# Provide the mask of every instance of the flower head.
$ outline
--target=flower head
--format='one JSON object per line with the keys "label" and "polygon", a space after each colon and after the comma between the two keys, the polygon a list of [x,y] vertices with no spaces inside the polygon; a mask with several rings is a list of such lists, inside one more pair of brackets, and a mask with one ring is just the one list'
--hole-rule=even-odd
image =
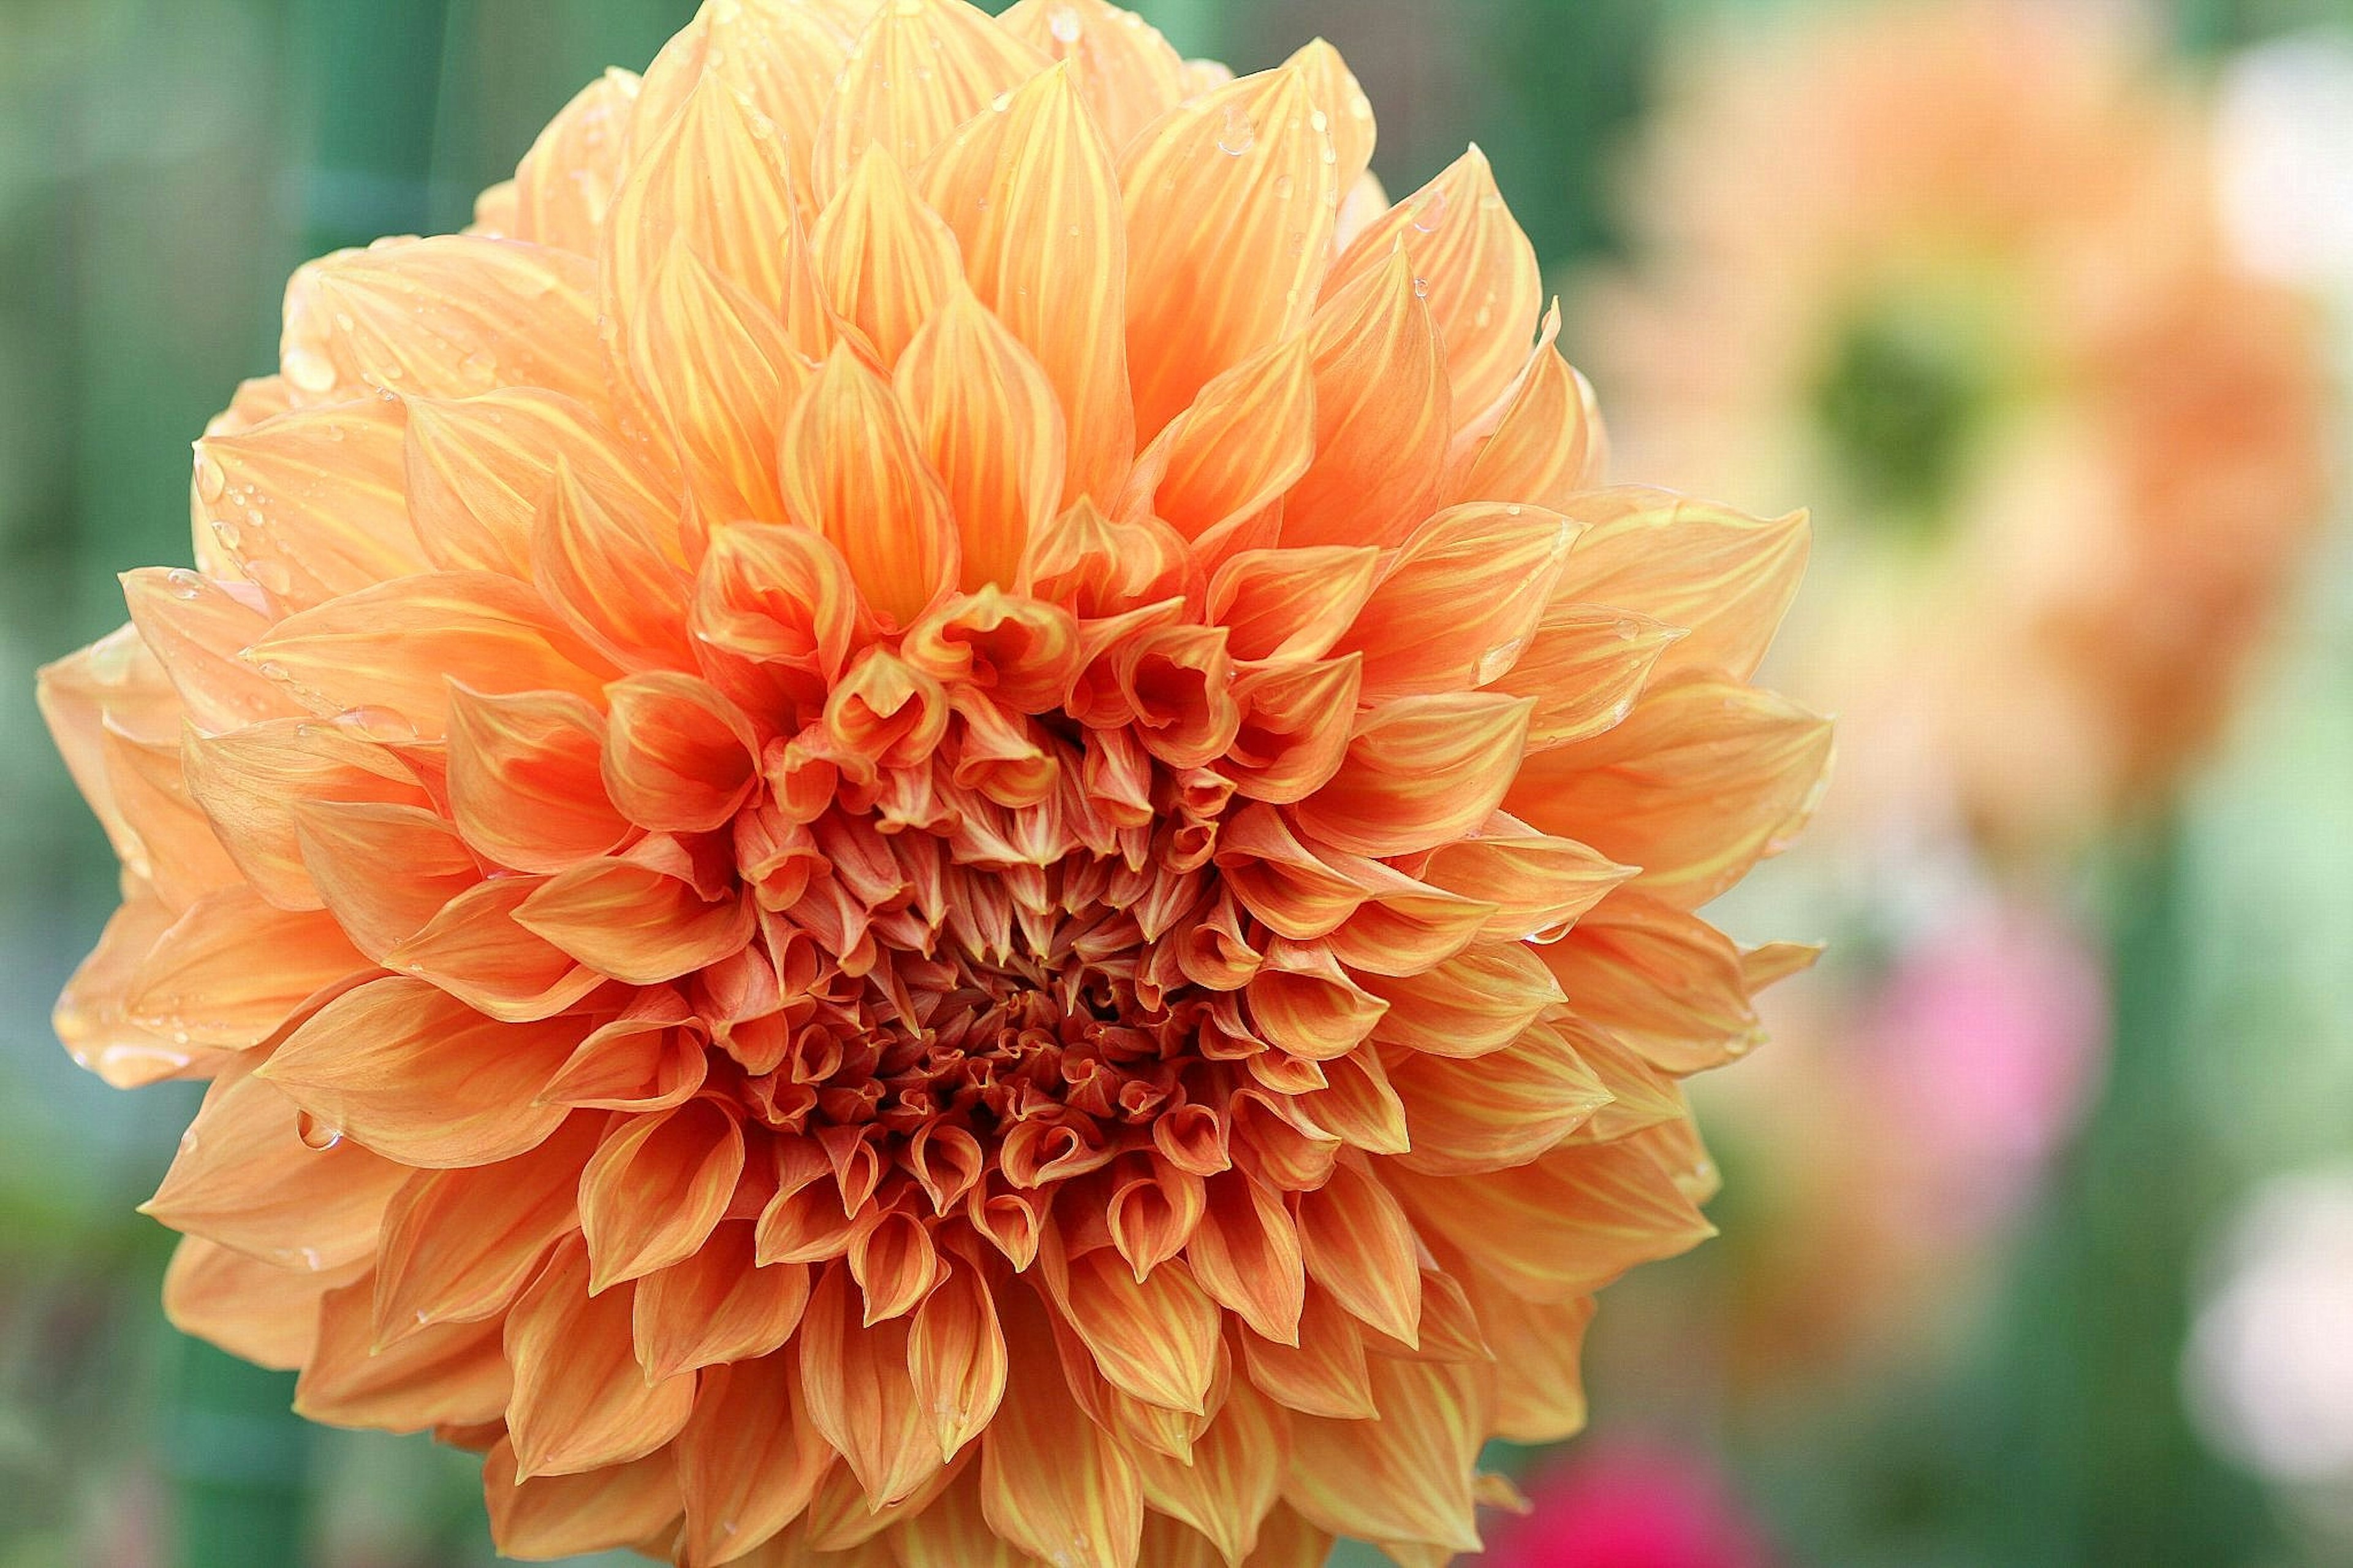
{"label": "flower head", "polygon": [[1584,385],[1542,335],[1535,258],[1474,153],[1395,208],[1369,184],[1370,110],[1328,46],[1234,81],[1100,0],[1022,0],[999,22],[954,0],[714,0],[644,74],[608,73],[559,115],[465,235],[388,241],[303,267],[289,289],[281,373],[245,388],[196,450],[196,569],[130,574],[131,626],[48,671],[44,704],[125,866],[125,904],[58,1010],[68,1045],[114,1082],[201,1076],[213,1086],[150,1212],[186,1234],[166,1289],[175,1322],[263,1363],[301,1368],[301,1410],[483,1448],[501,1546],[531,1556],[631,1544],[688,1563],[1312,1566],[1341,1531],[1431,1563],[1473,1545],[1474,1456],[1487,1436],[1557,1437],[1581,1420],[1576,1345],[1600,1285],[1700,1238],[1709,1174],[1675,1082],[1751,1043],[1750,993],[1805,955],[1737,949],[1693,912],[1783,844],[1811,805],[1829,747],[1823,724],[1746,684],[1795,582],[1803,529],[1597,482],[1601,441]]}
{"label": "flower head", "polygon": [[2067,0],[1914,1],[1783,26],[1691,58],[1637,183],[1651,261],[1590,292],[1585,317],[1628,457],[1664,481],[1745,498],[1802,489],[1837,514],[1823,532],[1824,577],[1789,650],[1792,686],[1851,719],[1843,815],[1856,822],[1953,818],[1998,847],[2054,847],[2163,792],[2216,732],[2320,515],[2327,464],[2323,341],[2307,303],[2254,275],[2229,247],[2220,218],[2209,118],[2158,76],[2109,9]]}

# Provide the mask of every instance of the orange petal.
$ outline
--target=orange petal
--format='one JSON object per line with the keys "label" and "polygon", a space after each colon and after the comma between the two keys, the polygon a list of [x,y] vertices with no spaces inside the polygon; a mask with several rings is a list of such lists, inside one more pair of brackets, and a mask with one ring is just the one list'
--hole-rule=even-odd
{"label": "orange petal", "polygon": [[630,826],[605,795],[599,773],[606,721],[596,710],[578,698],[551,692],[485,696],[459,687],[451,692],[448,713],[447,787],[451,818],[468,845],[500,864],[518,870],[551,873],[608,852],[621,844]]}
{"label": "orange petal", "polygon": [[226,1068],[233,1053],[218,1048],[200,1050],[174,1040],[169,1031],[153,1031],[132,1021],[127,1015],[128,988],[132,975],[174,917],[150,891],[128,889],[125,901],[109,920],[94,950],[78,966],[53,1009],[52,1025],[75,1063],[95,1072],[112,1088],[132,1088],[179,1076],[211,1078]]}
{"label": "orange petal", "polygon": [[243,1359],[277,1371],[295,1370],[311,1358],[316,1342],[320,1301],[326,1291],[348,1282],[358,1263],[328,1274],[288,1269],[195,1237],[186,1237],[175,1247],[162,1287],[165,1317],[177,1331],[208,1342]]}
{"label": "orange petal", "polygon": [[685,1426],[695,1402],[696,1378],[691,1373],[650,1384],[642,1374],[632,1351],[628,1291],[590,1295],[587,1249],[575,1240],[560,1247],[504,1320],[504,1350],[513,1374],[513,1395],[506,1409],[519,1477],[577,1474],[626,1463],[661,1448]]}
{"label": "orange petal", "polygon": [[267,612],[259,589],[250,584],[218,584],[184,569],[145,568],[124,574],[121,579],[132,625],[163,666],[195,730],[211,734],[300,712],[284,691],[236,655],[266,632],[274,616]]}
{"label": "orange petal", "polygon": [[766,1357],[786,1343],[798,1323],[809,1293],[808,1268],[797,1264],[754,1265],[753,1226],[744,1221],[722,1222],[694,1256],[638,1279],[634,1296],[633,1333],[638,1361],[654,1382],[684,1371]]}
{"label": "orange petal", "polygon": [[1533,635],[1577,535],[1572,525],[1556,514],[1524,506],[1483,504],[1448,510],[1416,529],[1389,562],[1376,589],[1338,646],[1339,652],[1364,651],[1363,699],[1370,702],[1413,693],[1461,690],[1489,684],[1509,669]]}
{"label": "orange petal", "polygon": [[1302,829],[1324,842],[1377,858],[1414,852],[1462,837],[1501,804],[1519,763],[1534,702],[1500,694],[1472,692],[1402,698],[1362,716],[1341,766],[1330,781],[1292,809]]}
{"label": "orange petal", "polygon": [[1291,544],[1397,542],[1430,512],[1451,435],[1452,418],[1444,348],[1405,254],[1399,249],[1383,268],[1368,272],[1318,308],[1308,335],[1314,351],[1315,461],[1284,500],[1283,539]]}
{"label": "orange petal", "polygon": [[1623,721],[1662,660],[1686,634],[1641,614],[1607,605],[1569,602],[1556,592],[1510,669],[1492,684],[1497,689],[1536,698],[1538,706],[1530,726],[1529,747],[1538,751],[1592,737]]}
{"label": "orange petal", "polygon": [[1240,1335],[1250,1381],[1268,1397],[1299,1414],[1344,1420],[1369,1420],[1375,1415],[1364,1336],[1327,1293],[1314,1287],[1305,1294],[1296,1346],[1277,1343],[1246,1329]]}
{"label": "orange petal", "polygon": [[1727,938],[1697,917],[1629,889],[1615,892],[1579,921],[1565,941],[1544,950],[1544,959],[1584,1016],[1613,1032],[1655,1067],[1679,1076],[1718,1066],[1752,1047],[1762,1037],[1737,949]]}
{"label": "orange petal", "polygon": [[871,1504],[881,1507],[906,1497],[936,1475],[942,1464],[933,1427],[933,1413],[922,1407],[908,1369],[909,1321],[903,1316],[860,1328],[851,1299],[853,1286],[845,1265],[828,1265],[811,1296],[798,1337],[800,1377],[809,1419],[847,1461]]}
{"label": "orange petal", "polygon": [[249,429],[210,433],[197,443],[191,500],[199,526],[285,609],[301,609],[388,579],[425,570],[427,563],[409,521],[404,468],[406,416],[401,403],[368,398],[320,409],[287,412]]}
{"label": "orange petal", "polygon": [[1535,951],[1522,942],[1479,943],[1419,974],[1399,976],[1362,974],[1361,984],[1390,1005],[1375,1030],[1376,1038],[1416,1051],[1456,1058],[1482,1058],[1507,1046],[1546,1011],[1562,1003],[1561,990]]}
{"label": "orange petal", "polygon": [[1410,1221],[1383,1182],[1362,1163],[1343,1159],[1324,1188],[1301,1196],[1298,1225],[1303,1258],[1311,1280],[1349,1313],[1388,1336],[1411,1344],[1418,1342],[1422,1303],[1416,1240]]}
{"label": "orange petal", "polygon": [[1003,1398],[1007,1376],[1007,1347],[993,1298],[983,1273],[966,1263],[951,1266],[912,1319],[908,1344],[908,1371],[920,1407],[930,1414],[940,1455],[949,1460],[988,1426]]}
{"label": "orange petal", "polygon": [[741,1122],[720,1100],[697,1098],[670,1110],[623,1118],[606,1138],[582,1173],[579,1189],[580,1217],[592,1265],[589,1287],[592,1295],[692,1257],[725,1213],[744,1168],[744,1142]]}
{"label": "orange petal", "polygon": [[1390,1078],[1406,1106],[1412,1148],[1398,1159],[1403,1167],[1434,1175],[1464,1174],[1522,1164],[1557,1145],[1610,1100],[1609,1090],[1587,1066],[1567,1032],[1562,1028],[1539,1025],[1525,1030],[1507,1047],[1468,1062],[1420,1052],[1391,1063]]}
{"label": "orange petal", "polygon": [[375,1276],[373,1320],[376,1342],[389,1344],[436,1323],[480,1321],[503,1311],[539,1268],[552,1245],[578,1228],[575,1194],[583,1163],[596,1145],[599,1119],[580,1115],[536,1148],[513,1159],[479,1167],[417,1172],[402,1185],[386,1209]]}
{"label": "orange petal", "polygon": [[968,1466],[931,1506],[901,1521],[888,1540],[900,1568],[1035,1568],[1039,1561],[997,1536],[987,1521],[980,1497],[980,1468]]}
{"label": "orange petal", "polygon": [[1197,1415],[1204,1414],[1218,1365],[1221,1316],[1217,1303],[1196,1284],[1182,1264],[1165,1264],[1140,1281],[1114,1250],[1103,1247],[1066,1259],[1057,1240],[1050,1238],[1041,1254],[1053,1302],[1091,1354],[1098,1371],[1113,1386],[1148,1404]]}
{"label": "orange petal", "polygon": [[629,119],[641,85],[636,73],[610,68],[570,100],[543,128],[518,165],[514,180],[515,207],[512,232],[516,237],[591,257],[596,255],[604,220],[622,174]]}
{"label": "orange petal", "polygon": [[1276,1503],[1287,1447],[1288,1417],[1244,1380],[1237,1379],[1215,1420],[1194,1445],[1189,1465],[1145,1450],[1134,1456],[1145,1500],[1153,1509],[1184,1521],[1208,1539],[1227,1564],[1245,1564],[1257,1546],[1261,1523]]}
{"label": "orange petal", "polygon": [[1628,489],[1593,493],[1574,504],[1570,515],[1589,525],[1560,582],[1560,597],[1639,612],[1690,632],[1662,658],[1662,669],[1719,669],[1740,680],[1753,675],[1799,584],[1810,544],[1808,519],[1802,512],[1767,521],[1665,492]]}
{"label": "orange petal", "polygon": [[[295,804],[293,815],[305,867],[326,906],[356,946],[377,963],[429,922],[451,899],[482,880],[481,869],[450,825],[427,808],[358,802],[303,801]],[[399,875],[386,876],[386,868],[399,868]]]}
{"label": "orange petal", "polygon": [[623,679],[606,689],[609,710],[602,768],[604,790],[628,818],[649,829],[677,832],[706,831],[725,826],[756,786],[758,738],[745,716],[720,692],[695,677],[666,672],[651,672]]}
{"label": "orange petal", "polygon": [[809,5],[758,0],[752,4],[701,7],[688,26],[666,44],[648,69],[632,129],[633,144],[643,149],[674,118],[691,92],[707,78],[722,87],[749,112],[764,118],[790,170],[792,187],[802,204],[810,205],[811,155],[817,130],[855,37],[875,7],[869,0],[816,0]]}
{"label": "orange petal", "polygon": [[986,1521],[997,1535],[1035,1557],[1071,1568],[1134,1568],[1144,1510],[1138,1477],[1131,1461],[1077,1408],[1055,1367],[1050,1332],[1032,1306],[1008,1326],[1015,1374],[1009,1379],[1004,1405],[982,1438],[981,1500]]}
{"label": "orange petal", "polygon": [[334,921],[323,913],[282,911],[266,904],[248,888],[239,885],[202,897],[160,935],[129,976],[122,1005],[129,1020],[184,1045],[240,1050],[262,1044],[312,1002],[373,972],[374,966],[354,949]]}
{"label": "orange petal", "polygon": [[783,435],[786,499],[792,520],[822,533],[841,552],[868,605],[895,627],[913,624],[939,593],[956,581],[956,531],[949,498],[923,457],[921,442],[891,389],[846,349],[838,348],[796,405]]}
{"label": "orange petal", "polygon": [[438,1168],[491,1163],[526,1152],[555,1131],[567,1109],[536,1104],[534,1097],[586,1032],[577,1019],[517,1026],[499,1023],[421,981],[395,976],[371,983],[335,999],[313,1016],[274,1054],[262,1071],[276,1087],[323,1125],[406,1164]]}
{"label": "orange petal", "polygon": [[1488,1405],[1478,1367],[1376,1358],[1369,1363],[1378,1421],[1341,1423],[1306,1416],[1293,1421],[1291,1463],[1283,1489],[1284,1499],[1311,1522],[1328,1531],[1373,1540],[1428,1543],[1459,1552],[1476,1552],[1482,1544],[1473,1522],[1472,1479],[1477,1454],[1489,1428]]}
{"label": "orange petal", "polygon": [[1287,804],[1305,799],[1323,788],[1341,768],[1350,749],[1363,661],[1355,657],[1273,666],[1250,672],[1234,684],[1233,695],[1242,712],[1234,740],[1218,766],[1241,794],[1260,801]]}
{"label": "orange petal", "polygon": [[313,711],[331,714],[362,708],[399,716],[425,742],[443,737],[451,681],[492,693],[534,690],[567,691],[594,700],[603,680],[582,661],[597,662],[554,623],[543,602],[527,586],[505,576],[476,571],[417,575],[382,584],[289,616],[249,650],[248,657]]}
{"label": "orange petal", "polygon": [[1065,441],[1062,416],[1054,388],[1028,350],[966,289],[958,288],[915,336],[898,365],[894,383],[931,466],[944,482],[961,540],[961,585],[968,592],[988,585],[1013,586],[1029,535],[1058,510],[1064,480]]}
{"label": "orange petal", "polygon": [[880,8],[856,42],[817,136],[813,170],[819,197],[828,198],[849,182],[866,148],[875,144],[903,168],[913,170],[959,125],[1047,67],[1048,60],[976,8],[958,0],[902,0]]}
{"label": "orange petal", "polygon": [[572,1475],[521,1477],[512,1440],[502,1437],[485,1458],[483,1483],[492,1537],[501,1556],[544,1561],[638,1545],[666,1535],[681,1510],[677,1449],[667,1447],[634,1461]]}
{"label": "orange petal", "polygon": [[418,931],[385,956],[385,967],[426,980],[494,1019],[513,1023],[536,1022],[569,1009],[594,991],[603,978],[515,920],[519,909],[543,884],[541,878],[501,877],[489,879],[454,897]]}
{"label": "orange petal", "polygon": [[[1591,386],[1547,341],[1541,344],[1493,433],[1478,441],[1464,476],[1454,485],[1456,501],[1481,500],[1514,501],[1567,510],[1573,496],[1600,484],[1608,456],[1608,444]],[[1547,338],[1558,321],[1556,310],[1547,318]]]}
{"label": "orange petal", "polygon": [[306,404],[353,399],[371,391],[430,397],[465,397],[503,385],[527,385],[594,400],[604,395],[593,264],[583,256],[519,241],[465,236],[383,241],[364,250],[342,250],[300,268],[288,288],[281,361],[287,381]]}
{"label": "orange petal", "polygon": [[1135,14],[1103,0],[1020,0],[999,16],[1000,26],[1057,62],[1068,60],[1080,94],[1112,149],[1122,147],[1155,119],[1186,97],[1183,59],[1158,31]]}
{"label": "orange petal", "polygon": [[834,314],[858,331],[886,371],[895,366],[914,334],[940,306],[962,271],[955,238],[945,224],[917,195],[903,167],[881,147],[870,145],[859,156],[849,178],[828,200],[809,239],[812,258]]}
{"label": "orange petal", "polygon": [[1237,533],[1293,487],[1314,460],[1318,413],[1311,341],[1303,336],[1287,339],[1214,377],[1154,441],[1130,479],[1130,492],[1188,540],[1206,542]]}
{"label": "orange petal", "polygon": [[804,1511],[833,1455],[807,1416],[792,1354],[749,1357],[705,1373],[691,1418],[676,1447],[688,1520],[679,1547],[679,1561],[691,1568],[737,1560],[772,1538]]}
{"label": "orange petal", "polygon": [[1327,266],[1337,195],[1333,142],[1314,97],[1314,73],[1296,64],[1233,82],[1176,108],[1136,139],[1121,160],[1128,241],[1128,341],[1139,433],[1155,436],[1215,376],[1298,330],[1312,310],[1317,284]]}
{"label": "orange petal", "polygon": [[708,1069],[705,1037],[685,1001],[672,989],[641,990],[619,1016],[591,1033],[541,1092],[543,1100],[565,1105],[649,1112],[681,1104],[702,1085]]}
{"label": "orange petal", "polygon": [[1623,722],[1593,739],[1529,755],[1508,797],[1512,811],[1541,828],[1576,837],[1621,863],[1643,868],[1636,885],[1652,896],[1683,908],[1696,908],[1739,880],[1757,861],[1783,848],[1810,816],[1824,784],[1831,750],[1831,725],[1776,696],[1719,679],[1690,674],[1654,683]]}
{"label": "orange petal", "polygon": [[[783,296],[785,244],[797,221],[787,149],[772,119],[741,97],[721,70],[697,73],[673,112],[661,117],[670,100],[666,80],[659,98],[640,93],[632,158],[607,217],[601,281],[607,307],[631,313],[674,245],[682,244],[755,300],[779,300]],[[621,325],[625,338],[636,329],[626,318]]]}
{"label": "orange petal", "polygon": [[210,892],[236,885],[239,876],[187,785],[178,737],[151,739],[121,725],[111,713],[102,725],[98,749],[111,806],[126,837],[125,867],[150,880],[160,899],[177,910]]}
{"label": "orange petal", "polygon": [[1474,425],[1508,391],[1527,362],[1542,308],[1540,276],[1534,249],[1508,211],[1483,153],[1475,148],[1359,235],[1324,281],[1323,297],[1330,300],[1362,275],[1387,267],[1393,252],[1402,245],[1444,344],[1455,420]]}
{"label": "orange petal", "polygon": [[384,1208],[406,1175],[401,1167],[347,1142],[315,1149],[300,1134],[298,1108],[287,1096],[260,1078],[243,1075],[214,1083],[155,1195],[141,1210],[162,1223],[281,1268],[328,1274],[371,1256]]}
{"label": "orange petal", "polygon": [[1082,87],[1067,68],[1045,71],[1011,94],[1003,111],[975,116],[956,131],[918,178],[927,200],[955,231],[973,292],[1036,358],[1060,399],[1068,437],[1068,468],[1061,501],[1117,495],[1136,447],[1124,331],[1126,248],[1118,178],[1112,150],[1082,100]]}
{"label": "orange petal", "polygon": [[1476,1294],[1479,1321],[1508,1375],[1496,1378],[1496,1433],[1508,1441],[1543,1445],[1563,1441],[1584,1429],[1588,1406],[1579,1365],[1586,1331],[1594,1315],[1595,1300],[1585,1296],[1557,1304],[1525,1302],[1500,1289],[1480,1289]]}
{"label": "orange petal", "polygon": [[1255,1179],[1237,1171],[1209,1179],[1207,1209],[1186,1256],[1199,1286],[1265,1338],[1281,1344],[1296,1344],[1305,1281],[1297,1231],[1279,1195]]}
{"label": "orange petal", "polygon": [[1555,942],[1579,918],[1634,873],[1576,841],[1537,833],[1509,816],[1498,815],[1475,836],[1437,849],[1420,874],[1428,883],[1491,903],[1497,908],[1482,935],[1514,941]]}
{"label": "orange petal", "polygon": [[497,1321],[436,1325],[378,1351],[372,1327],[373,1281],[364,1277],[325,1296],[320,1310],[318,1342],[297,1384],[293,1409],[306,1418],[336,1426],[411,1432],[443,1425],[471,1426],[498,1420],[508,1407],[512,1381]]}
{"label": "orange petal", "polygon": [[1388,1005],[1356,984],[1323,943],[1300,943],[1278,936],[1267,943],[1266,961],[1248,983],[1244,992],[1253,1026],[1267,1042],[1308,1060],[1324,1060],[1350,1052],[1375,1030]]}
{"label": "orange petal", "polygon": [[737,896],[709,902],[682,879],[623,858],[585,862],[554,878],[524,901],[516,914],[518,921],[598,972],[633,984],[653,984],[693,972],[741,949],[751,935],[754,917],[751,902]]}

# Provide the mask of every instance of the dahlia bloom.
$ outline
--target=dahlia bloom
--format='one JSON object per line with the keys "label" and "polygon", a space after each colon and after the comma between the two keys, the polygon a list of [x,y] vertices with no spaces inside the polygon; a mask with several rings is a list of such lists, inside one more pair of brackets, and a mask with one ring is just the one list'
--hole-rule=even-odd
{"label": "dahlia bloom", "polygon": [[1786,651],[1791,689],[1850,720],[1841,821],[1971,831],[1997,848],[2064,848],[2106,820],[2157,799],[2216,732],[2323,509],[2327,445],[2322,333],[2307,302],[2253,274],[2225,240],[2209,115],[2159,74],[2115,9],[2066,0],[1913,1],[1754,30],[1688,59],[1635,182],[1646,258],[1637,273],[1598,281],[1579,307],[1584,345],[1613,396],[1620,453],[1667,482],[1747,499],[1803,490],[1824,503],[1820,576]]}
{"label": "dahlia bloom", "polygon": [[111,1081],[212,1080],[150,1214],[185,1234],[165,1289],[176,1324],[299,1378],[298,1408],[322,1422],[417,1431],[481,1450],[499,1545],[525,1557],[626,1545],[686,1563],[1311,1567],[1343,1532],[1422,1564],[1472,1548],[1482,1442],[1558,1438],[1581,1421],[1577,1346],[1599,1286],[1701,1238],[1711,1175],[1676,1081],[1752,1043],[1751,992],[1804,962],[1803,949],[1739,950],[1694,912],[1785,842],[1812,803],[1830,746],[1825,724],[1747,684],[1799,570],[1804,528],[1598,481],[1602,441],[1585,385],[1540,332],[1535,260],[1475,152],[1395,207],[1366,177],[1371,111],[1327,45],[1237,81],[1099,0],[1022,0],[1000,22],[953,0],[714,0],[640,77],[612,71],[561,112],[464,235],[390,240],[304,266],[288,291],[280,373],[247,385],[195,451],[195,569],[129,574],[130,626],[46,673],[44,708],[123,863],[124,904],[58,1010],[67,1045]]}

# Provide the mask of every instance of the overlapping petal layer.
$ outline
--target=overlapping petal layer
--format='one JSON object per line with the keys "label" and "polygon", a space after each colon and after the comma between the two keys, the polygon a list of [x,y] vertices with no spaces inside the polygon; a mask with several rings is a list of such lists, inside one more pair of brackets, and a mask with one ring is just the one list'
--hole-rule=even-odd
{"label": "overlapping petal layer", "polygon": [[715,0],[640,79],[612,72],[565,109],[465,237],[390,241],[310,264],[289,292],[283,374],[249,387],[197,447],[197,569],[131,579],[134,626],[51,668],[43,703],[125,867],[126,904],[58,1014],[68,1045],[115,1081],[206,1076],[215,1086],[152,1211],[188,1235],[169,1296],[183,1326],[301,1374],[301,1409],[482,1448],[501,1547],[525,1557],[628,1545],[689,1563],[1312,1567],[1344,1532],[1420,1563],[1475,1545],[1473,1457],[1487,1436],[1562,1436],[1583,1419],[1573,1351],[1601,1285],[1700,1238],[1711,1178],[1675,1082],[1751,1043],[1750,993],[1795,960],[1740,952],[1690,911],[1785,843],[1809,810],[1829,752],[1825,726],[1746,686],[1803,555],[1799,530],[1600,482],[1601,436],[1584,386],[1544,341],[1529,251],[1475,155],[1384,217],[1339,219],[1371,153],[1370,110],[1330,48],[1225,83],[1101,0],[1024,0],[999,23],[954,0]]}

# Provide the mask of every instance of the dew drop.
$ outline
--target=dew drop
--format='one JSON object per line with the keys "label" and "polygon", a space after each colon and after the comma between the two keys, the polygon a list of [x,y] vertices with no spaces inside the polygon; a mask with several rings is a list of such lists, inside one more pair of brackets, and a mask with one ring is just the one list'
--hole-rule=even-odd
{"label": "dew drop", "polygon": [[198,574],[185,568],[174,568],[166,575],[166,580],[173,597],[185,601],[194,601],[202,596],[206,588],[206,582]]}
{"label": "dew drop", "polygon": [[1240,156],[1250,152],[1256,142],[1257,130],[1250,116],[1238,106],[1229,106],[1225,111],[1217,141],[1219,150],[1231,156]]}
{"label": "dew drop", "polygon": [[1412,224],[1415,229],[1424,234],[1434,233],[1445,221],[1451,203],[1448,194],[1442,187],[1432,191],[1425,200],[1417,206],[1412,217]]}
{"label": "dew drop", "polygon": [[1048,13],[1048,29],[1055,39],[1067,46],[1078,44],[1082,33],[1082,20],[1075,7],[1065,5],[1052,6]]}
{"label": "dew drop", "polygon": [[199,447],[195,456],[194,480],[198,496],[207,504],[219,501],[226,487],[226,473],[219,463]]}
{"label": "dew drop", "polygon": [[1429,297],[1430,286],[1428,278],[1417,277],[1413,280],[1413,288],[1416,297],[1426,300]]}
{"label": "dew drop", "polygon": [[418,738],[416,727],[405,716],[394,710],[379,706],[362,706],[347,710],[336,717],[337,723],[378,741],[398,743],[412,742]]}

